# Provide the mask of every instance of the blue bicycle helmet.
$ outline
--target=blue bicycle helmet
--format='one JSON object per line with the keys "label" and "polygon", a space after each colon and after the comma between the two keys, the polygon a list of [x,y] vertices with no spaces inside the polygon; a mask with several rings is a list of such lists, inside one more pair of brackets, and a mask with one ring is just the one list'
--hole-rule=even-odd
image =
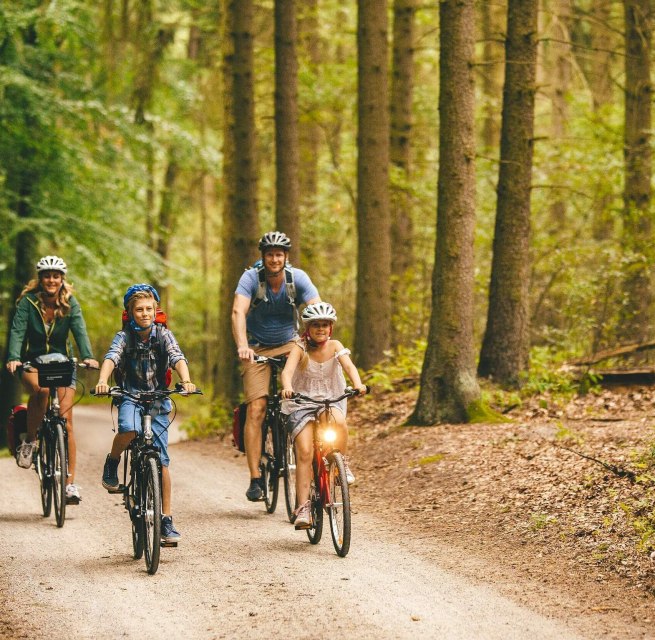
{"label": "blue bicycle helmet", "polygon": [[132,285],[128,288],[125,294],[123,299],[124,307],[126,310],[130,298],[136,293],[143,291],[151,293],[157,303],[161,301],[158,293],[156,289],[152,286],[148,284],[142,283]]}

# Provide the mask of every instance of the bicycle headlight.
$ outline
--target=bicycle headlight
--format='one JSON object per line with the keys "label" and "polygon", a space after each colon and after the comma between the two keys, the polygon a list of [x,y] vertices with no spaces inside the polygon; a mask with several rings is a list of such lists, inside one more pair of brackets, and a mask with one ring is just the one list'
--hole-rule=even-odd
{"label": "bicycle headlight", "polygon": [[332,428],[328,427],[323,432],[323,441],[327,443],[333,443],[337,440],[337,435],[336,431]]}

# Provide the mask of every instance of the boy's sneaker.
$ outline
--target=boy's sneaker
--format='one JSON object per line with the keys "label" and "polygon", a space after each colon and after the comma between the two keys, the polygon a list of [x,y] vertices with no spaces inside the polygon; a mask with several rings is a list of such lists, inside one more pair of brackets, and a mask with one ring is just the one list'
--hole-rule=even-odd
{"label": "boy's sneaker", "polygon": [[73,484],[67,484],[66,489],[66,505],[77,505],[81,500],[81,498],[78,485]]}
{"label": "boy's sneaker", "polygon": [[161,537],[162,541],[167,542],[177,542],[181,539],[181,535],[175,528],[172,520],[172,516],[162,516],[161,525]]}
{"label": "boy's sneaker", "polygon": [[117,460],[112,459],[108,453],[105,461],[102,478],[102,486],[110,492],[115,492],[119,490],[119,481],[117,471],[120,458]]}
{"label": "boy's sneaker", "polygon": [[260,478],[251,478],[250,484],[248,489],[246,492],[246,496],[249,501],[258,501],[262,500],[264,496],[264,491],[263,480],[260,476]]}
{"label": "boy's sneaker", "polygon": [[18,447],[16,459],[17,463],[19,467],[28,469],[31,467],[33,460],[33,455],[35,451],[37,446],[37,441],[31,442],[24,442]]}
{"label": "boy's sneaker", "polygon": [[311,527],[311,503],[308,499],[304,504],[299,507],[295,512],[295,519],[294,521],[295,529],[307,529]]}
{"label": "boy's sneaker", "polygon": [[344,456],[343,460],[344,464],[344,468],[346,476],[347,482],[349,485],[355,483],[356,479],[349,466],[347,458]]}

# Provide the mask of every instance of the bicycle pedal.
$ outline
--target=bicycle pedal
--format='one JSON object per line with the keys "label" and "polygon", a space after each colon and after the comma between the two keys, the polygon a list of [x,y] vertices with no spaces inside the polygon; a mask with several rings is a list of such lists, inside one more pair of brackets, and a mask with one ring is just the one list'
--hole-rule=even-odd
{"label": "bicycle pedal", "polygon": [[119,494],[124,492],[125,486],[120,484],[117,488],[113,489],[107,489],[108,494]]}
{"label": "bicycle pedal", "polygon": [[312,524],[301,524],[299,525],[294,525],[295,530],[305,530],[310,529],[312,528]]}
{"label": "bicycle pedal", "polygon": [[169,541],[161,540],[159,545],[163,548],[177,548],[179,542],[175,541]]}
{"label": "bicycle pedal", "polygon": [[81,498],[75,497],[66,497],[66,505],[79,505]]}

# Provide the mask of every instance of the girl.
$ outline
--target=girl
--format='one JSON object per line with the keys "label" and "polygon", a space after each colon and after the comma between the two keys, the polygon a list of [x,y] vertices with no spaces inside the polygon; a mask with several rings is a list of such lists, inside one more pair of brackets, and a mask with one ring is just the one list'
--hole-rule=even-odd
{"label": "girl", "polygon": [[[354,387],[362,394],[366,394],[366,386],[362,384],[358,371],[349,356],[350,352],[339,341],[331,339],[333,326],[337,319],[336,310],[327,302],[317,302],[306,307],[301,316],[305,327],[302,342],[294,345],[281,376],[283,398],[290,399],[295,391],[317,399],[333,398],[342,394],[347,385],[342,370],[346,372]],[[295,521],[296,528],[308,528],[311,524],[311,513],[309,495],[313,449],[313,418],[316,408],[285,401],[282,411],[288,415],[288,428],[295,444],[296,460],[296,492],[298,503]],[[337,429],[341,434],[341,450],[345,452],[347,438],[346,413],[346,399],[332,407]],[[349,484],[356,480],[344,459]]]}

